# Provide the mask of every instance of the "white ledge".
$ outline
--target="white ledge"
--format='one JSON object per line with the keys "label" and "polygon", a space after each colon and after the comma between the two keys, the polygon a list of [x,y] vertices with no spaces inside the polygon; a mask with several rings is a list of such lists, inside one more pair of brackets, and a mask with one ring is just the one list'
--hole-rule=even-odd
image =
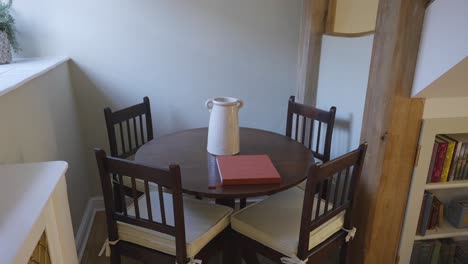
{"label": "white ledge", "polygon": [[69,57],[60,57],[37,58],[23,59],[16,59],[10,64],[0,65],[0,96],[4,95],[11,91],[36,78],[46,73],[69,60]]}

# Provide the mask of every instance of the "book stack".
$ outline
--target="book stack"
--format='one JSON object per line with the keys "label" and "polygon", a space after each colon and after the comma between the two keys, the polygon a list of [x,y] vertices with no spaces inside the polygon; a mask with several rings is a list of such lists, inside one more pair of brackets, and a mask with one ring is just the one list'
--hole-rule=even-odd
{"label": "book stack", "polygon": [[[456,260],[457,244],[451,239],[441,239],[439,240],[415,241],[411,258],[411,264],[452,264],[457,263]],[[461,263],[467,263],[466,261]]]}
{"label": "book stack", "polygon": [[417,230],[417,234],[423,236],[426,234],[426,230],[431,230],[443,225],[444,221],[444,205],[432,192],[426,191],[424,195],[419,218]]}
{"label": "book stack", "polygon": [[427,178],[427,183],[445,182],[459,180],[468,180],[468,165],[467,161],[468,155],[468,134],[456,134],[454,135],[437,135],[434,143],[430,166]]}

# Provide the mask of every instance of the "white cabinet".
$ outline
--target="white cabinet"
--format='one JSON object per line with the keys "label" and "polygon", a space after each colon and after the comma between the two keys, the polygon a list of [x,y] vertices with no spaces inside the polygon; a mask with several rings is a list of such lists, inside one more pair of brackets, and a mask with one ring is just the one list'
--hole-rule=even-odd
{"label": "white cabinet", "polygon": [[78,262],[68,202],[65,174],[68,166],[66,162],[56,161],[51,162],[24,164],[0,165],[0,256],[3,263],[14,263],[22,264],[27,263],[44,230],[47,237],[51,262],[59,264],[64,263],[74,264]]}

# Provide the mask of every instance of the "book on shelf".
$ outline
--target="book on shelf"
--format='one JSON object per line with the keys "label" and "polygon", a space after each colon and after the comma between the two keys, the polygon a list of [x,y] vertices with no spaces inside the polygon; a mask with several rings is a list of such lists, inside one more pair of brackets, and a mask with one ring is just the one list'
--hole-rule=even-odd
{"label": "book on shelf", "polygon": [[435,162],[437,155],[438,143],[439,142],[435,141],[433,147],[431,158],[430,165],[428,173],[427,180],[426,182],[428,183],[432,182],[432,176]]}
{"label": "book on shelf", "polygon": [[466,166],[466,160],[468,153],[468,134],[455,134],[449,136],[457,142],[456,149],[455,151],[451,168],[451,174],[449,178],[451,178],[454,180],[462,180],[467,179],[467,175],[465,174],[463,170]]}
{"label": "book on shelf", "polygon": [[208,187],[212,189],[222,186],[231,185],[245,185],[268,184],[278,184],[281,182],[281,178],[268,155],[237,155],[233,156],[219,156],[216,158],[220,177],[220,184]]}
{"label": "book on shelf", "polygon": [[436,183],[441,181],[441,179],[444,163],[445,162],[448,145],[449,144],[445,141],[437,137],[436,140],[438,144],[438,146],[435,160],[432,174],[431,178],[431,182]]}
{"label": "book on shelf", "polygon": [[431,264],[438,264],[440,255],[441,244],[442,245],[441,241],[437,240],[434,241],[434,246],[433,251],[431,255]]}
{"label": "book on shelf", "polygon": [[427,228],[428,229],[434,229],[439,226],[440,226],[439,221],[440,212],[440,208],[442,204],[439,199],[435,196],[433,196],[433,200],[431,206],[432,206],[430,216],[429,224]]}
{"label": "book on shelf", "polygon": [[[434,240],[415,241],[413,247],[410,263],[413,264],[453,264],[456,257],[456,253],[462,255],[463,253],[461,249],[459,249],[458,244],[452,239],[438,239]],[[467,263],[466,261],[461,263]]]}
{"label": "book on shelf", "polygon": [[466,241],[456,241],[455,259],[455,263],[468,263],[468,241],[464,240]]}
{"label": "book on shelf", "polygon": [[446,182],[458,180],[468,180],[468,134],[453,134],[449,135],[437,135],[434,142],[427,178],[427,183],[431,183]]}
{"label": "book on shelf", "polygon": [[422,217],[421,222],[419,233],[422,236],[424,236],[428,227],[429,223],[429,219],[431,215],[432,203],[433,198],[433,194],[430,192],[426,191],[424,195],[426,197],[424,198],[425,204],[423,204],[424,210],[422,215],[419,216]]}
{"label": "book on shelf", "polygon": [[446,142],[447,142],[447,149],[444,162],[443,165],[440,181],[443,182],[447,182],[448,180],[449,173],[455,149],[458,142],[448,136],[444,135],[439,135],[439,139],[440,138]]}
{"label": "book on shelf", "polygon": [[421,207],[420,214],[418,221],[417,231],[416,233],[421,236],[425,236],[427,230],[438,228],[444,224],[444,205],[434,194],[429,191],[425,191]]}
{"label": "book on shelf", "polygon": [[439,255],[439,259],[438,263],[441,264],[453,264],[455,254],[456,246],[455,242],[451,239],[440,239],[441,245]]}

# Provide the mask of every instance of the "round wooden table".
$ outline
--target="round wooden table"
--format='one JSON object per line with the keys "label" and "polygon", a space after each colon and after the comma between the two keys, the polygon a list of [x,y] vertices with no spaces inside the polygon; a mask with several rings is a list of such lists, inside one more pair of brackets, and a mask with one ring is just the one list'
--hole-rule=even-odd
{"label": "round wooden table", "polygon": [[[306,178],[306,172],[309,166],[314,160],[312,152],[301,144],[285,136],[271,132],[257,129],[245,128],[240,128],[240,155],[268,154],[281,177],[281,183],[269,185],[253,185],[223,186],[210,190],[208,186],[216,185],[220,181],[218,167],[216,161],[216,156],[210,154],[206,151],[208,128],[199,128],[179,132],[161,137],[148,142],[137,151],[135,158],[137,162],[166,169],[171,164],[178,164],[181,170],[183,192],[200,197],[207,197],[227,201],[242,198],[254,197],[272,194],[295,186]],[[229,206],[233,204],[228,202]]]}

